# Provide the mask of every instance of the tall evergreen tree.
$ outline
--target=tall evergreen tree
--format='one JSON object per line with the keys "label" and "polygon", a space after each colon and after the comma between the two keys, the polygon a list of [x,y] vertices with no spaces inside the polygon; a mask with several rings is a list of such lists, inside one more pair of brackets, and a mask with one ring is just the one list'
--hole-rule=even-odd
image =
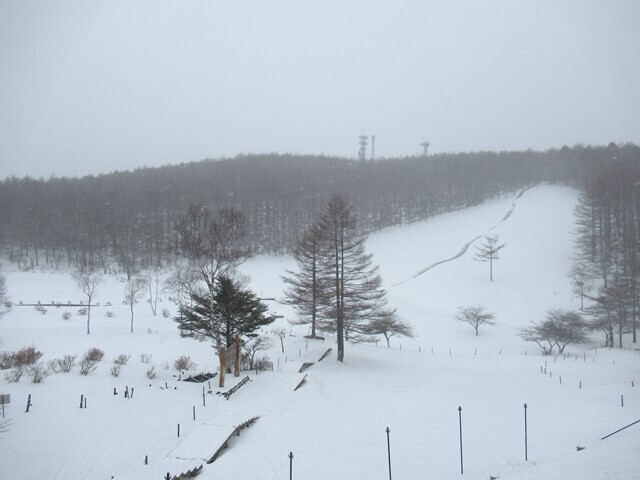
{"label": "tall evergreen tree", "polygon": [[337,339],[337,361],[344,361],[344,340],[367,341],[372,339],[370,324],[376,318],[394,313],[387,305],[386,292],[382,287],[382,282],[377,266],[373,266],[371,254],[365,253],[365,242],[367,237],[358,233],[356,216],[351,206],[341,195],[334,195],[327,204],[318,220],[318,227],[321,232],[324,246],[321,264],[323,278],[331,279],[331,297],[327,299],[326,307],[322,311],[323,325],[325,329],[335,331]]}
{"label": "tall evergreen tree", "polygon": [[258,299],[252,291],[243,287],[239,282],[225,275],[220,275],[214,286],[212,300],[206,295],[192,294],[192,306],[180,306],[179,315],[174,319],[178,324],[181,337],[190,337],[203,341],[208,339],[215,341],[217,348],[223,344],[227,347],[231,346],[236,336],[254,337],[256,330],[273,322],[275,317],[267,314],[268,307]]}
{"label": "tall evergreen tree", "polygon": [[293,253],[298,266],[298,273],[287,270],[282,278],[286,285],[284,302],[294,307],[298,314],[298,318],[290,322],[299,325],[310,325],[311,330],[310,337],[316,339],[318,322],[322,309],[326,305],[329,292],[327,278],[323,278],[324,272],[321,268],[323,242],[322,233],[316,224],[312,224],[304,232]]}

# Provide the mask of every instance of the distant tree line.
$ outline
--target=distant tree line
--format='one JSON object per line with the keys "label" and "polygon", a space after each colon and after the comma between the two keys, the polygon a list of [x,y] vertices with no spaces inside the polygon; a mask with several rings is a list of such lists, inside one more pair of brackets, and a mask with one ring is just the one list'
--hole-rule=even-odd
{"label": "distant tree line", "polygon": [[597,174],[585,184],[581,192],[575,214],[577,254],[573,268],[569,273],[576,295],[580,297],[582,310],[588,319],[590,328],[603,334],[606,346],[623,346],[623,334],[632,332],[632,340],[635,344],[639,304],[639,284],[638,280],[640,236],[640,155],[636,146],[618,147],[611,143],[603,152],[604,157]]}
{"label": "distant tree line", "polygon": [[[213,160],[79,178],[8,178],[0,183],[0,252],[22,268],[73,266],[87,266],[107,269],[114,268],[130,277],[141,268],[164,265],[174,260],[175,224],[192,205],[202,205],[215,210],[228,207],[238,209],[247,220],[247,247],[254,253],[283,253],[292,251],[328,200],[335,192],[344,195],[358,216],[360,233],[368,233],[385,227],[422,220],[441,213],[475,205],[487,199],[543,181],[560,182],[577,186],[590,185],[613,155],[610,147],[577,147],[541,152],[490,152],[447,154],[366,161],[319,156],[269,155],[246,155],[231,159]],[[638,148],[633,145],[613,148],[621,158],[638,158]],[[607,273],[613,267],[607,262]]]}

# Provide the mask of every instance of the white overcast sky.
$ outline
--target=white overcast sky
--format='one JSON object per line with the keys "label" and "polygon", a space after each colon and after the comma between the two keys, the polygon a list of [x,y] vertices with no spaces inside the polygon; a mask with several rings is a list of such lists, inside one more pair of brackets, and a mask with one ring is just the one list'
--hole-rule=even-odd
{"label": "white overcast sky", "polygon": [[418,155],[421,141],[430,140],[430,152],[559,148],[564,145],[640,142],[640,2],[636,0],[467,0],[92,0],[0,0],[0,176],[77,176],[260,152],[301,153],[356,156],[358,134],[376,134],[376,156]]}

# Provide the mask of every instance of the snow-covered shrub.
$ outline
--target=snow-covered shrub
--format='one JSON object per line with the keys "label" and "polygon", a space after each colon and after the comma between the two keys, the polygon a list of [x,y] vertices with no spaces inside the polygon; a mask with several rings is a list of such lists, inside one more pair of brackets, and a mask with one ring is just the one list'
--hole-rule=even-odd
{"label": "snow-covered shrub", "polygon": [[6,380],[11,383],[19,382],[21,378],[25,372],[25,368],[21,366],[17,366],[17,367],[10,369],[5,375],[5,380]]}
{"label": "snow-covered shrub", "polygon": [[117,378],[121,372],[124,365],[122,364],[121,364],[116,363],[112,364],[110,372],[112,376]]}
{"label": "snow-covered shrub", "polygon": [[51,371],[55,373],[67,373],[71,371],[76,364],[75,359],[76,361],[77,355],[66,355],[61,358],[57,358],[52,360],[48,362],[48,366]]}
{"label": "snow-covered shrub", "polygon": [[174,361],[174,368],[179,371],[189,370],[193,370],[197,368],[197,364],[191,360],[190,356],[185,356],[183,355]]}
{"label": "snow-covered shrub", "polygon": [[273,369],[273,363],[268,357],[264,356],[255,360],[253,364],[253,370],[262,371],[272,371]]}
{"label": "snow-covered shrub", "polygon": [[152,358],[152,354],[148,354],[144,353],[140,355],[140,359],[141,363],[146,364],[152,363],[151,362]]}
{"label": "snow-covered shrub", "polygon": [[35,310],[40,313],[42,314],[46,314],[47,313],[47,309],[41,305],[37,305],[36,307],[35,305]]}
{"label": "snow-covered shrub", "polygon": [[107,311],[105,314],[106,317],[111,318],[115,316],[114,312],[112,311]]}
{"label": "snow-covered shrub", "polygon": [[130,358],[130,355],[122,354],[119,355],[113,359],[113,363],[118,365],[122,365],[123,366],[127,364]]}
{"label": "snow-covered shrub", "polygon": [[50,375],[50,370],[43,363],[37,363],[30,366],[27,370],[27,374],[31,379],[32,383],[42,383],[43,380]]}
{"label": "snow-covered shrub", "polygon": [[8,369],[13,367],[14,363],[14,353],[12,352],[4,352],[0,353],[0,370]]}
{"label": "snow-covered shrub", "polygon": [[163,308],[162,311],[162,316],[165,318],[169,318],[170,316],[170,310],[167,308]]}
{"label": "snow-covered shrub", "polygon": [[62,318],[65,320],[69,320],[71,317],[71,312],[67,311],[66,311],[62,314]]}
{"label": "snow-covered shrub", "polygon": [[13,362],[14,366],[22,366],[35,364],[43,355],[42,351],[37,350],[33,344],[29,346],[25,346],[20,349],[13,354]]}
{"label": "snow-covered shrub", "polygon": [[86,316],[88,311],[88,309],[83,307],[83,308],[78,309],[77,314],[79,316]]}
{"label": "snow-covered shrub", "polygon": [[90,360],[85,357],[81,361],[79,365],[80,365],[80,374],[83,375],[87,375],[93,371],[97,368],[97,363],[99,362],[92,360]]}
{"label": "snow-covered shrub", "polygon": [[92,347],[94,348],[91,348],[84,354],[83,359],[96,362],[96,363],[102,360],[104,356],[104,351],[96,347]]}
{"label": "snow-covered shrub", "polygon": [[146,374],[149,379],[155,379],[157,375],[155,370],[155,366],[151,366],[147,371]]}

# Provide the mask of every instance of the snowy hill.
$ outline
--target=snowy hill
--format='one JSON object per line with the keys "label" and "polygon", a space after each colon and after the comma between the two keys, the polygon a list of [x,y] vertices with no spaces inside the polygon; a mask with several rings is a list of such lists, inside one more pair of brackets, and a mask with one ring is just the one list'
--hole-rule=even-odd
{"label": "snowy hill", "polygon": [[[172,319],[152,316],[149,306],[142,303],[135,308],[135,333],[129,333],[129,307],[122,304],[124,284],[115,276],[100,287],[97,300],[103,305],[92,310],[92,333],[88,336],[76,308],[52,307],[43,315],[31,307],[16,307],[0,321],[0,350],[12,351],[31,343],[44,353],[43,361],[99,347],[107,353],[95,372],[82,377],[77,370],[53,375],[34,385],[25,377],[13,384],[0,377],[0,392],[12,395],[4,415],[13,422],[0,441],[0,478],[41,479],[161,479],[169,471],[173,476],[202,464],[200,478],[285,479],[289,471],[289,452],[293,452],[293,479],[351,478],[356,479],[389,478],[385,427],[389,427],[393,478],[460,478],[460,421],[462,417],[464,478],[481,479],[636,479],[640,474],[640,423],[602,441],[604,436],[640,418],[639,353],[634,344],[623,350],[600,349],[597,335],[589,345],[571,345],[563,357],[543,357],[535,345],[525,343],[514,333],[552,308],[577,309],[566,274],[571,266],[573,211],[578,192],[564,187],[543,185],[471,208],[371,235],[368,244],[388,289],[390,303],[416,328],[416,339],[393,338],[390,350],[382,345],[347,345],[344,365],[335,361],[335,351],[318,363],[333,341],[305,341],[306,328],[287,326],[293,311],[272,300],[273,311],[286,317],[277,325],[291,329],[281,353],[279,339],[273,336],[273,372],[244,372],[251,380],[227,400],[217,393],[217,377],[203,384],[182,382],[172,363],[181,355],[188,355],[199,365],[192,373],[216,370],[216,359],[210,344],[180,338]],[[10,298],[17,304],[81,299],[67,272],[19,272],[3,262]],[[242,267],[260,297],[282,298],[280,274],[294,265],[290,257],[258,257]],[[496,325],[482,327],[477,337],[471,327],[453,319],[458,307],[478,304],[496,314]],[[489,281],[488,265],[472,260],[483,235],[497,235],[505,246],[494,266],[494,282]],[[233,438],[214,463],[206,463],[238,425],[258,415],[260,419]],[[132,356],[118,378],[110,375],[111,359],[121,353]],[[527,403],[528,458],[525,462],[524,407]],[[135,388],[134,398],[124,399],[124,387]],[[150,380],[146,373],[153,364],[158,376]],[[81,394],[87,398],[87,408],[78,408]],[[241,380],[227,376],[227,389]],[[24,412],[29,393],[33,398],[29,413]],[[303,363],[315,363],[303,373],[298,373]],[[175,306],[165,299],[162,306],[175,312]],[[142,354],[151,355],[150,363],[141,363]],[[73,312],[70,319],[62,320],[63,311]],[[294,391],[306,373],[304,385]]]}

